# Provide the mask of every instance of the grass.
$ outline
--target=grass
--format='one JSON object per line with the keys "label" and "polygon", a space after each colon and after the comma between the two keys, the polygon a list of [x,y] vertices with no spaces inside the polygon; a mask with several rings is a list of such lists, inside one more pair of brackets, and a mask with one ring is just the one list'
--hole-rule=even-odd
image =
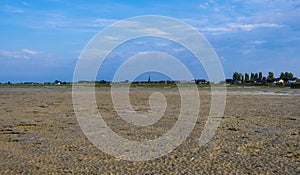
{"label": "grass", "polygon": [[[72,84],[62,84],[58,85],[54,84],[0,84],[0,87],[53,87],[51,86],[60,87],[72,87]],[[134,87],[153,88],[175,88],[178,86],[175,84],[166,84],[146,83],[141,83],[139,84],[131,84],[130,83],[130,87]],[[268,88],[285,88],[288,86],[272,86],[262,85],[258,86],[252,85],[226,85],[227,88],[263,88],[261,89]],[[75,84],[75,86],[86,86],[105,87],[111,87],[111,85],[107,84],[101,84],[95,83],[97,84]],[[113,84],[113,87],[127,87],[129,84]],[[197,87],[200,88],[209,88],[212,86],[210,85],[198,84]],[[184,87],[190,87],[194,84],[182,84],[179,86]],[[212,85],[215,87],[221,86],[223,85]]]}
{"label": "grass", "polygon": [[269,86],[271,85],[226,85],[227,88],[285,88],[288,86],[279,85]]}

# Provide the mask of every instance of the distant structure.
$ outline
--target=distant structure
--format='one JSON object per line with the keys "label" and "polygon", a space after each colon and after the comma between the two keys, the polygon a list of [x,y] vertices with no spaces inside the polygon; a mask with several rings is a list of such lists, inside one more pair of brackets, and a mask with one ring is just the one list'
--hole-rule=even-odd
{"label": "distant structure", "polygon": [[151,83],[151,78],[149,74],[148,79],[148,81],[146,82]]}

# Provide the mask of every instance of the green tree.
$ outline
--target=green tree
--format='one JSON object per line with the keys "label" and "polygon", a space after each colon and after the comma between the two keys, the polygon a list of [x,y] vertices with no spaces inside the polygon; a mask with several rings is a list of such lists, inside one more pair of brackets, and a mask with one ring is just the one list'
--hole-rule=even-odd
{"label": "green tree", "polygon": [[251,72],[250,82],[251,80],[253,82],[255,78],[254,79],[255,75],[255,74]]}
{"label": "green tree", "polygon": [[243,84],[244,78],[244,77],[242,73],[239,73],[238,75],[238,79],[237,80],[242,82]]}
{"label": "green tree", "polygon": [[233,79],[232,77],[233,81],[239,81],[240,79],[240,74],[238,72],[234,72],[233,75]]}
{"label": "green tree", "polygon": [[283,73],[283,71],[280,75],[280,79],[282,79],[286,82],[294,77],[292,73],[287,72]]}
{"label": "green tree", "polygon": [[255,81],[259,76],[258,73],[255,73],[254,78]]}
{"label": "green tree", "polygon": [[57,80],[55,80],[54,83],[57,84],[61,83],[61,81]]}
{"label": "green tree", "polygon": [[285,75],[286,73],[286,78],[289,80],[294,78],[294,75],[290,72],[291,73],[286,72]]}
{"label": "green tree", "polygon": [[281,72],[280,77],[280,79],[284,79],[285,77],[285,76],[284,72]]}
{"label": "green tree", "polygon": [[267,82],[274,82],[275,80],[274,73],[272,72],[270,72],[268,73]]}
{"label": "green tree", "polygon": [[249,74],[247,73],[245,73],[245,82],[249,82],[250,81],[249,76]]}
{"label": "green tree", "polygon": [[241,80],[243,84],[245,82],[244,75],[241,74],[242,79],[241,77]]}
{"label": "green tree", "polygon": [[262,79],[263,77],[263,73],[261,72],[259,72],[259,78]]}

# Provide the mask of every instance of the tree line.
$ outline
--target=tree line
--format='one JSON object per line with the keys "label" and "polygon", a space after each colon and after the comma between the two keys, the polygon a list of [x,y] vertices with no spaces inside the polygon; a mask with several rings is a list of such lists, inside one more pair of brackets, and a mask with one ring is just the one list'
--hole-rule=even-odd
{"label": "tree line", "polygon": [[234,83],[238,82],[243,83],[264,82],[262,83],[272,83],[276,81],[277,80],[282,80],[286,83],[291,80],[294,80],[298,78],[294,77],[293,73],[289,72],[281,72],[280,76],[277,79],[275,76],[273,72],[269,72],[267,76],[265,77],[262,72],[255,73],[251,72],[250,74],[247,73],[243,74],[238,72],[234,72],[232,78],[233,79],[227,79],[227,81],[231,81]]}

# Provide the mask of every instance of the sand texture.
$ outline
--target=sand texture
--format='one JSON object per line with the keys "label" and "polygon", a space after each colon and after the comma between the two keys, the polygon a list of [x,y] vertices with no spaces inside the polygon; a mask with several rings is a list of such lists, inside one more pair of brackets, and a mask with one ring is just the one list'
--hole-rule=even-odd
{"label": "sand texture", "polygon": [[[0,87],[0,174],[300,174],[300,90],[285,89],[235,88],[229,88],[225,114],[217,131],[210,142],[204,146],[199,147],[199,139],[208,115],[210,107],[210,90],[205,88],[199,89],[201,105],[197,123],[193,131],[187,139],[171,153],[153,160],[140,162],[132,162],[119,159],[109,155],[100,150],[86,138],[77,121],[72,102],[72,89],[68,87]],[[164,95],[168,103],[164,117],[153,125],[145,127],[136,127],[119,118],[110,98],[110,90],[106,88],[96,88],[96,96],[98,108],[107,124],[115,132],[123,137],[138,141],[158,138],[172,128],[177,119],[180,108],[180,97],[176,88],[135,88],[130,91],[130,101],[136,111],[140,113],[147,113],[149,106],[148,99],[152,92],[159,91]]]}

